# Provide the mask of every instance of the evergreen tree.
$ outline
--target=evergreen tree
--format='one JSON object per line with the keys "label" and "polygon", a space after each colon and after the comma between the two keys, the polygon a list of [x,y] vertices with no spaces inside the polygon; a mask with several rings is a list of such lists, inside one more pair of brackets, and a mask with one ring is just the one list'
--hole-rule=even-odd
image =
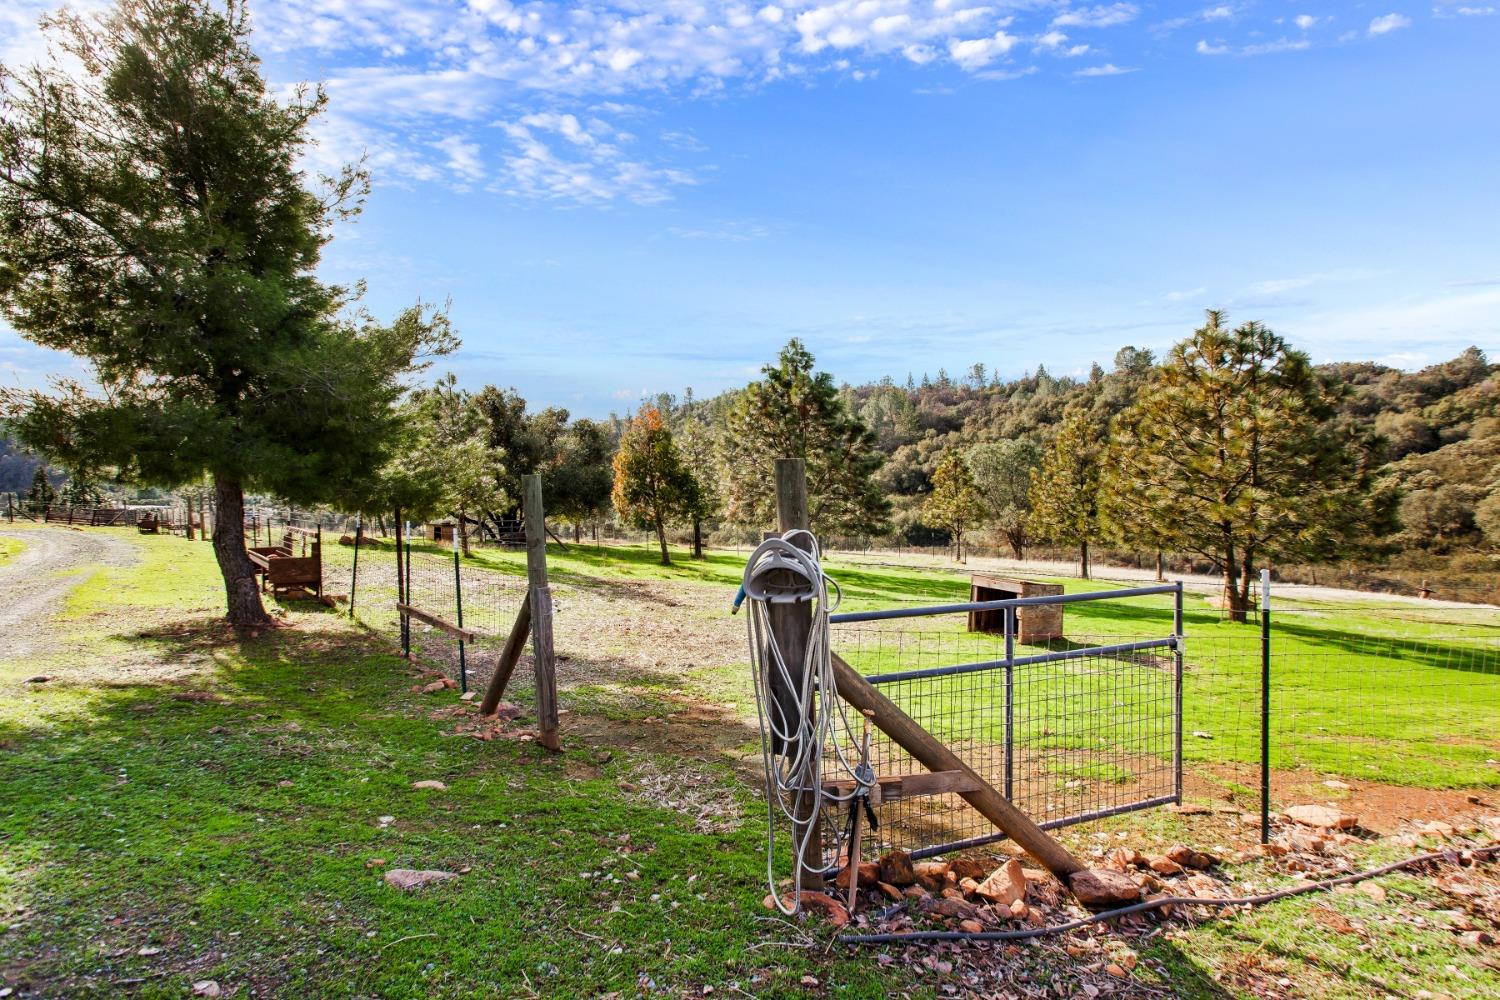
{"label": "evergreen tree", "polygon": [[38,466],[34,473],[31,485],[26,495],[26,500],[30,508],[37,510],[42,510],[52,505],[56,498],[56,492],[52,486],[44,466]]}
{"label": "evergreen tree", "polygon": [[[413,393],[411,398],[412,414],[418,422],[419,432],[416,445],[427,476],[435,482],[437,512],[454,518],[461,552],[466,557],[471,554],[469,525],[477,520],[476,513],[499,506],[505,498],[494,475],[495,459],[485,440],[485,422],[473,395],[458,387],[456,377],[450,373],[433,386]],[[415,517],[423,513],[412,506],[407,513]]]}
{"label": "evergreen tree", "polygon": [[612,460],[614,445],[612,434],[604,424],[588,419],[579,419],[572,422],[559,439],[556,456],[544,478],[545,502],[548,510],[573,523],[575,541],[580,540],[583,522],[602,519],[609,509],[613,480]]}
{"label": "evergreen tree", "polygon": [[968,451],[967,459],[976,485],[984,499],[991,525],[1003,535],[1016,559],[1024,559],[1031,510],[1030,493],[1033,474],[1042,464],[1042,449],[1030,439],[1015,439],[977,445]]}
{"label": "evergreen tree", "polygon": [[334,220],[355,213],[367,183],[361,169],[346,169],[319,194],[306,189],[296,163],[310,140],[307,128],[327,103],[322,91],[295,90],[285,103],[270,95],[249,45],[250,25],[244,4],[191,0],[120,0],[113,12],[94,21],[66,11],[48,20],[49,32],[67,56],[26,72],[0,71],[0,308],[13,327],[32,341],[86,358],[101,395],[73,384],[57,398],[37,393],[10,394],[16,435],[67,467],[109,468],[122,480],[170,487],[212,475],[217,515],[213,540],[233,624],[268,623],[243,540],[243,504],[246,485],[304,504],[322,502],[382,463],[384,448],[398,422],[393,408],[420,354],[452,344],[443,318],[415,308],[389,327],[340,316],[349,294],[319,281],[315,272]]}
{"label": "evergreen tree", "polygon": [[1068,409],[1060,430],[1044,458],[1040,469],[1034,473],[1030,493],[1032,529],[1039,535],[1056,542],[1076,546],[1079,553],[1079,577],[1086,580],[1091,577],[1090,546],[1100,535],[1099,492],[1104,443],[1097,426],[1082,407]]}
{"label": "evergreen tree", "polygon": [[972,473],[962,454],[951,450],[939,464],[933,476],[933,487],[923,504],[923,518],[929,525],[941,528],[949,534],[953,542],[956,560],[962,561],[964,557],[963,540],[967,531],[982,520],[987,512],[983,496],[976,487]]}
{"label": "evergreen tree", "polygon": [[811,523],[815,533],[879,534],[885,530],[889,506],[873,477],[883,462],[872,432],[846,410],[830,374],[814,372],[814,358],[795,338],[782,350],[777,364],[763,367],[764,378],[740,391],[730,411],[720,442],[728,518],[739,526],[760,527],[775,523],[774,459],[793,456],[806,460]]}
{"label": "evergreen tree", "polygon": [[1224,602],[1234,620],[1244,621],[1254,568],[1266,559],[1326,557],[1353,540],[1378,514],[1372,501],[1370,459],[1373,444],[1336,419],[1339,393],[1311,367],[1307,357],[1259,323],[1251,322],[1230,330],[1221,311],[1208,311],[1206,324],[1174,348],[1135,401],[1116,421],[1117,437],[1109,462],[1110,508],[1129,507],[1156,539],[1210,557],[1222,571]]}
{"label": "evergreen tree", "polygon": [[649,403],[643,405],[622,436],[614,461],[613,502],[621,518],[639,528],[653,530],[658,538],[662,565],[671,565],[665,534],[667,524],[688,516],[701,501],[698,485],[683,461],[659,409]]}

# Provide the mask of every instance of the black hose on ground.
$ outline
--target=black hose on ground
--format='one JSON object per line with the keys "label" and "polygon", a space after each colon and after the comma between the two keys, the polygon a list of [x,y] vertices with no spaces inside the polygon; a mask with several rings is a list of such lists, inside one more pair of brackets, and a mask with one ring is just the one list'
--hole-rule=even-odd
{"label": "black hose on ground", "polygon": [[[1233,898],[1201,897],[1162,897],[1099,913],[1061,924],[1020,930],[971,932],[955,931],[921,931],[839,936],[839,944],[885,944],[933,941],[1014,941],[1061,934],[1089,925],[1173,905],[1193,906],[1248,907],[1261,905],[1298,895],[1367,880],[1419,865],[1441,860],[1458,861],[1458,852],[1454,848],[1418,856],[1370,870],[1315,882],[1308,882],[1273,892],[1253,896]],[[1467,849],[1475,858],[1500,854],[1500,842],[1480,848]]]}

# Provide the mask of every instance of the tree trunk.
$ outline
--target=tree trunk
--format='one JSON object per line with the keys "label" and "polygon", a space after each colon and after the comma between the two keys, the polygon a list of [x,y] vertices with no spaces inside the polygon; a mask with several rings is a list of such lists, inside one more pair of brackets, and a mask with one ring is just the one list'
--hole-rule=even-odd
{"label": "tree trunk", "polygon": [[463,508],[458,509],[458,521],[457,528],[460,545],[461,553],[464,558],[470,557],[471,553],[466,514]]}
{"label": "tree trunk", "polygon": [[192,542],[195,538],[194,523],[193,501],[191,497],[187,497],[185,500],[186,524],[185,529],[185,539]]}
{"label": "tree trunk", "polygon": [[1165,582],[1165,567],[1164,554],[1162,550],[1158,549],[1155,556],[1156,574],[1156,582]]}
{"label": "tree trunk", "polygon": [[1231,549],[1222,561],[1223,604],[1231,621],[1243,623],[1246,619],[1245,609],[1241,599],[1238,584],[1238,564]]}
{"label": "tree trunk", "polygon": [[1024,560],[1024,554],[1025,542],[1024,535],[1019,532],[1007,532],[1006,536],[1013,553],[1013,557],[1018,561]]}
{"label": "tree trunk", "polygon": [[253,566],[247,555],[244,536],[244,501],[242,485],[238,480],[216,475],[214,485],[218,515],[215,520],[212,543],[225,585],[228,621],[236,627],[254,627],[268,625],[271,621],[262,603]]}
{"label": "tree trunk", "polygon": [[701,519],[695,516],[693,522],[693,558],[700,560],[704,558],[702,544]]}
{"label": "tree trunk", "polygon": [[661,565],[666,566],[671,565],[665,534],[663,520],[659,517],[655,522],[655,528],[660,548]]}
{"label": "tree trunk", "polygon": [[1086,580],[1091,579],[1091,569],[1088,539],[1084,538],[1080,542],[1079,578]]}
{"label": "tree trunk", "polygon": [[581,521],[575,521],[573,525],[574,544],[581,544],[582,530],[582,525]]}
{"label": "tree trunk", "polygon": [[1254,556],[1251,550],[1247,548],[1241,563],[1239,586],[1241,607],[1247,612],[1251,609],[1250,590],[1254,576]]}

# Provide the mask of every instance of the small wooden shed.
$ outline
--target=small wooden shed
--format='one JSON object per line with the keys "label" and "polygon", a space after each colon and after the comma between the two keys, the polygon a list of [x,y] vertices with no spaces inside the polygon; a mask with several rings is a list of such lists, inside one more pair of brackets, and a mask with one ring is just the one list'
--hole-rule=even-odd
{"label": "small wooden shed", "polygon": [[[979,574],[971,574],[970,602],[982,602],[1059,595],[1065,593],[1062,585]],[[1028,644],[1041,643],[1063,638],[1063,604],[1022,606],[1017,609],[1017,641]],[[1004,610],[969,612],[967,631],[1004,634]]]}

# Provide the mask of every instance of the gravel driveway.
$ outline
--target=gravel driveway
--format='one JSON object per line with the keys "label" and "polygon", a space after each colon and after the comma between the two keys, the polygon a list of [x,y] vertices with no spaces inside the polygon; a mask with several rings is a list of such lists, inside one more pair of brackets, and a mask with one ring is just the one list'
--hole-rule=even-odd
{"label": "gravel driveway", "polygon": [[18,539],[25,547],[20,553],[0,566],[0,635],[6,635],[5,659],[21,659],[28,655],[38,643],[48,642],[48,630],[41,626],[61,609],[65,596],[102,566],[128,566],[136,560],[135,548],[117,534],[121,529],[71,529],[58,527],[35,530],[0,529],[0,536]]}

